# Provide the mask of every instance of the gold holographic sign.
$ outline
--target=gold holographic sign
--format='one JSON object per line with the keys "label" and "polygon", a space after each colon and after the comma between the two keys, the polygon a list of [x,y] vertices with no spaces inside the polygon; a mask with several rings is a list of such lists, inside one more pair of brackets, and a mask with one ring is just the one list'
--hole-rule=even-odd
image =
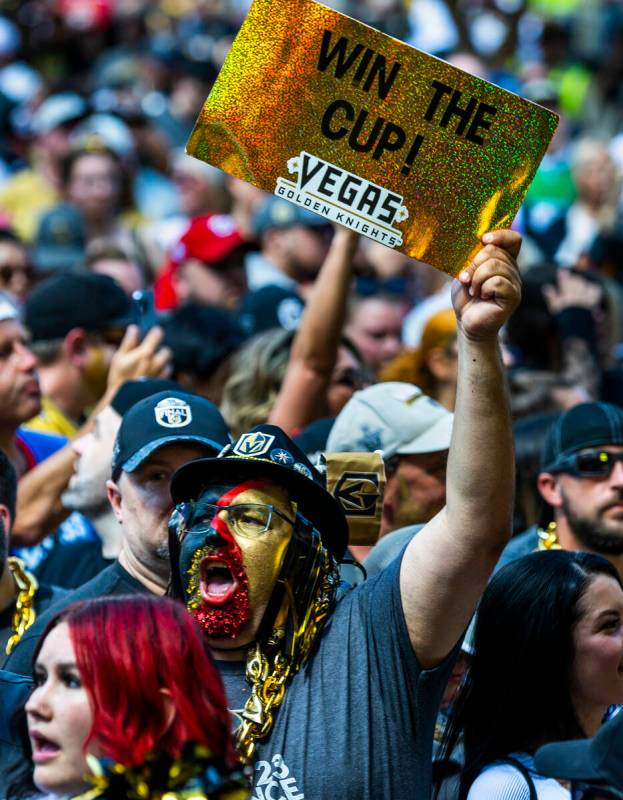
{"label": "gold holographic sign", "polygon": [[559,121],[556,114],[311,0],[254,0],[188,141],[187,152],[239,178],[456,276],[480,247],[480,238],[486,231],[510,226]]}

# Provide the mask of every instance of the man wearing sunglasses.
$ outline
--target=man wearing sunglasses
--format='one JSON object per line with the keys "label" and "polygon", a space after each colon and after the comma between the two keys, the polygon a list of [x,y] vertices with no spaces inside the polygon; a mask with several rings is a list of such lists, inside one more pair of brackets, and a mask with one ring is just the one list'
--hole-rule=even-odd
{"label": "man wearing sunglasses", "polygon": [[593,402],[577,405],[559,416],[548,433],[542,454],[541,469],[537,479],[538,491],[551,511],[549,523],[543,528],[534,527],[512,540],[502,556],[499,566],[536,549],[554,549],[581,550],[598,553],[609,559],[623,576],[623,409],[610,403]]}

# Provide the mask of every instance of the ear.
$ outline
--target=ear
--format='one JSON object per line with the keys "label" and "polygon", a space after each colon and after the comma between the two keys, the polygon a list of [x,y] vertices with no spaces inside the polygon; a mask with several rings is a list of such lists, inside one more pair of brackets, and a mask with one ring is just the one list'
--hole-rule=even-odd
{"label": "ear", "polygon": [[539,492],[545,501],[554,508],[559,508],[562,503],[561,494],[559,484],[559,476],[546,472],[538,473],[537,480],[537,487]]}
{"label": "ear", "polygon": [[159,691],[162,699],[164,712],[164,723],[161,735],[164,735],[169,730],[172,725],[176,715],[176,709],[170,691],[166,688],[160,688]]}
{"label": "ear", "polygon": [[118,485],[114,481],[110,479],[106,481],[107,496],[116,518],[119,524],[123,524],[122,501],[121,493]]}
{"label": "ear", "polygon": [[176,295],[181,304],[182,303],[189,299],[189,287],[186,272],[186,266],[183,262],[173,273],[171,277],[171,281]]}
{"label": "ear", "polygon": [[86,332],[80,328],[74,328],[67,333],[63,341],[63,352],[67,360],[79,368],[84,368],[89,360],[89,345]]}
{"label": "ear", "polygon": [[4,504],[0,504],[0,519],[4,527],[4,531],[8,535],[11,530],[12,522],[8,507]]}

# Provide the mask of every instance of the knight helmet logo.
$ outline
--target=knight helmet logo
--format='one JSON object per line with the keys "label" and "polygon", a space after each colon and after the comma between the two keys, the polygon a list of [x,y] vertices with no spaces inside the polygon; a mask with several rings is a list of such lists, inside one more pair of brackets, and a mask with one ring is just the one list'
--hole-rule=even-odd
{"label": "knight helmet logo", "polygon": [[245,457],[258,457],[267,453],[275,439],[274,435],[267,434],[260,432],[244,433],[239,439],[233,448],[233,452],[237,455]]}
{"label": "knight helmet logo", "polygon": [[380,496],[378,475],[373,472],[344,472],[335,485],[334,494],[346,515],[352,517],[375,517],[377,502]]}

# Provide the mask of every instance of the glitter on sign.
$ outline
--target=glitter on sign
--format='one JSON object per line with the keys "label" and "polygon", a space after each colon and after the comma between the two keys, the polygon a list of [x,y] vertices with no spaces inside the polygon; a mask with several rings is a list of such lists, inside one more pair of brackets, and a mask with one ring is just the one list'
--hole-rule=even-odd
{"label": "glitter on sign", "polygon": [[455,276],[480,248],[480,237],[488,230],[510,227],[558,123],[556,114],[311,0],[255,0],[189,138],[187,152],[265,190],[274,193]]}

